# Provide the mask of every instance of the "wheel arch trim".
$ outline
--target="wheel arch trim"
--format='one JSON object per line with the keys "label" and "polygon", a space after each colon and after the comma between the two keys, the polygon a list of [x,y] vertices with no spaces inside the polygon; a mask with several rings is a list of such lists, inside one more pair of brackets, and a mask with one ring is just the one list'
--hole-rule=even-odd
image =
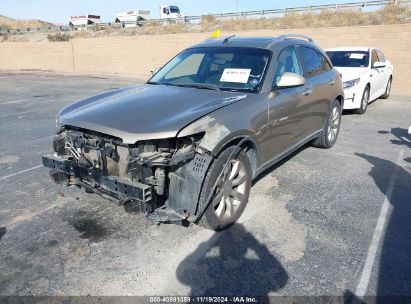
{"label": "wheel arch trim", "polygon": [[252,136],[250,131],[243,130],[239,130],[239,131],[232,133],[225,137],[216,145],[212,151],[210,151],[213,156],[217,156],[229,146],[237,146],[241,148],[246,150],[246,153],[250,161],[254,177],[254,175],[260,163],[260,158],[259,147],[257,142]]}

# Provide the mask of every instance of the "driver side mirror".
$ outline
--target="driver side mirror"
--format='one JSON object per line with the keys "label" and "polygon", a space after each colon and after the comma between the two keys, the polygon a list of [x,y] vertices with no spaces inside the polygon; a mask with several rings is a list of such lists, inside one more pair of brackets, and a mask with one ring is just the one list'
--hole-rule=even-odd
{"label": "driver side mirror", "polygon": [[305,78],[297,74],[288,72],[285,72],[281,77],[277,83],[276,82],[275,88],[285,88],[296,87],[301,86],[305,84]]}
{"label": "driver side mirror", "polygon": [[381,68],[386,66],[387,65],[383,62],[376,61],[378,62],[374,62],[373,67],[374,68]]}

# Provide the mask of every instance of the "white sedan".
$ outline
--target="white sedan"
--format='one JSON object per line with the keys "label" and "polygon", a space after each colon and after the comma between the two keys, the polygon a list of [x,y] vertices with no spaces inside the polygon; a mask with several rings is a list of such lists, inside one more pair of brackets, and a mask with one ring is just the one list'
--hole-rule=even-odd
{"label": "white sedan", "polygon": [[360,114],[364,114],[370,101],[380,98],[388,98],[390,93],[392,81],[393,66],[390,62],[379,49],[368,47],[340,47],[325,50],[333,65],[339,72],[342,77],[344,93],[345,93],[344,109],[353,109]]}

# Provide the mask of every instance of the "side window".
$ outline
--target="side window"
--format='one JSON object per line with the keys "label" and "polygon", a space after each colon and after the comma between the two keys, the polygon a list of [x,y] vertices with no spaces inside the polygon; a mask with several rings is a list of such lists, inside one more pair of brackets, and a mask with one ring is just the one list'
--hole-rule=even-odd
{"label": "side window", "polygon": [[386,62],[386,58],[382,52],[381,50],[376,50],[377,52],[378,57],[380,62]]}
{"label": "side window", "polygon": [[278,57],[276,70],[274,78],[274,85],[279,81],[281,77],[285,72],[289,72],[297,74],[303,76],[303,70],[296,51],[295,47],[288,47],[284,49],[283,49]]}
{"label": "side window", "polygon": [[319,52],[318,53],[321,58],[322,62],[323,71],[328,71],[332,70],[332,67],[329,62],[324,56],[324,55]]}
{"label": "side window", "polygon": [[375,62],[378,62],[379,60],[376,50],[372,50],[371,59],[371,66],[373,66]]}
{"label": "side window", "polygon": [[315,76],[322,73],[323,65],[322,60],[316,50],[313,49],[308,47],[300,47],[301,53],[303,59],[306,76],[307,78]]}
{"label": "side window", "polygon": [[168,11],[166,7],[163,8],[163,13],[166,14],[168,14]]}

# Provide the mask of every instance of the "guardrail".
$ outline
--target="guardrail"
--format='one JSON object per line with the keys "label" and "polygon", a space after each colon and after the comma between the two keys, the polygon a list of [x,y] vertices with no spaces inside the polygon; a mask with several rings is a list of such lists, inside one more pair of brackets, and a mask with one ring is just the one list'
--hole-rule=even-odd
{"label": "guardrail", "polygon": [[299,12],[306,12],[323,10],[328,9],[333,9],[335,10],[347,8],[362,8],[376,6],[382,6],[390,4],[409,4],[411,0],[371,0],[373,1],[352,2],[335,4],[317,5],[277,9],[261,10],[227,13],[202,15],[196,16],[186,16],[174,19],[153,19],[145,21],[111,22],[94,24],[79,26],[71,26],[67,25],[63,26],[53,26],[32,28],[12,29],[1,29],[0,34],[19,34],[33,32],[64,31],[71,31],[83,28],[92,28],[97,27],[101,28],[108,27],[116,27],[120,28],[129,27],[136,27],[155,22],[164,24],[179,23],[195,23],[200,21],[206,16],[210,16],[216,19],[234,18],[243,17],[249,17],[260,18],[272,16],[285,15],[288,13]]}

